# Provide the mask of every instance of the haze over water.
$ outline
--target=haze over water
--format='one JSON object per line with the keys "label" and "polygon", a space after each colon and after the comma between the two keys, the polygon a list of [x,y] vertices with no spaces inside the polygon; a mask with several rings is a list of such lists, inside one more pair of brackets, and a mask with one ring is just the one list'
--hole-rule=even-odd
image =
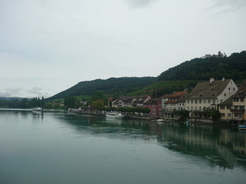
{"label": "haze over water", "polygon": [[160,124],[148,121],[132,120],[110,120],[103,117],[85,116],[60,112],[47,112],[35,114],[27,111],[14,111],[0,110],[0,184],[43,184],[92,183],[108,184],[115,183],[132,183],[136,184],[149,183],[216,183],[245,183],[246,177],[246,134],[240,133],[235,129],[223,128],[208,126],[188,126],[171,122]]}

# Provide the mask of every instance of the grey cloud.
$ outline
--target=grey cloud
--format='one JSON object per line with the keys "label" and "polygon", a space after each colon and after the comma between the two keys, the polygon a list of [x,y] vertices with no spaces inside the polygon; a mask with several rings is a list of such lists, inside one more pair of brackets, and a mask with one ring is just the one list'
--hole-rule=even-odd
{"label": "grey cloud", "polygon": [[156,2],[157,1],[159,0],[126,0],[126,1],[129,5],[130,6],[135,8],[140,7],[145,7],[150,5]]}
{"label": "grey cloud", "polygon": [[21,93],[22,89],[18,88],[8,88],[7,90],[6,88],[4,92],[0,92],[0,96],[3,97],[16,97],[21,95]]}
{"label": "grey cloud", "polygon": [[31,97],[45,97],[45,98],[49,96],[49,94],[48,93],[43,91],[42,89],[37,87],[33,87],[32,89],[27,90],[19,88],[9,88],[4,90],[6,91],[0,92],[0,97],[26,97],[30,98]]}
{"label": "grey cloud", "polygon": [[235,11],[239,9],[244,8],[246,5],[246,0],[213,0],[212,3],[213,8],[220,8],[224,9],[218,12],[219,13],[223,13]]}
{"label": "grey cloud", "polygon": [[213,2],[217,5],[221,6],[225,6],[226,4],[226,6],[239,7],[239,8],[246,5],[246,0],[213,0]]}
{"label": "grey cloud", "polygon": [[30,95],[34,97],[45,97],[49,96],[47,92],[43,92],[42,89],[43,88],[36,87],[31,88],[33,89],[27,90],[25,91],[29,93],[29,95]]}

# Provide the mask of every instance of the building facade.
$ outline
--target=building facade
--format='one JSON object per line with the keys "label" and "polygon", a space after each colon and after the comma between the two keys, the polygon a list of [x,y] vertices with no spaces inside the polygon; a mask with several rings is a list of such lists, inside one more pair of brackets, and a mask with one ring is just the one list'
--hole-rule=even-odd
{"label": "building facade", "polygon": [[195,117],[202,118],[203,116],[203,112],[207,110],[208,109],[217,109],[217,105],[222,103],[224,102],[233,95],[237,92],[238,88],[237,86],[232,79],[229,79],[225,80],[224,78],[221,80],[214,81],[214,79],[212,78],[207,82],[199,82],[190,93],[186,95],[185,104],[185,109],[189,111],[190,113],[190,117]]}
{"label": "building facade", "polygon": [[159,117],[162,116],[162,103],[161,98],[155,98],[151,99],[144,103],[144,107],[146,107],[150,109],[151,110],[149,114],[149,116],[155,117]]}
{"label": "building facade", "polygon": [[220,104],[219,106],[219,110],[221,114],[221,118],[222,120],[239,121],[246,121],[246,116],[245,112],[246,106],[246,82],[245,80],[243,84],[242,84],[237,92],[225,102]]}
{"label": "building facade", "polygon": [[162,112],[163,110],[163,117],[166,119],[176,119],[180,117],[175,113],[178,111],[185,110],[185,96],[187,93],[187,91],[178,91],[180,92],[175,92],[172,94],[168,95],[164,95],[163,98],[162,102],[165,103],[161,106],[163,107]]}

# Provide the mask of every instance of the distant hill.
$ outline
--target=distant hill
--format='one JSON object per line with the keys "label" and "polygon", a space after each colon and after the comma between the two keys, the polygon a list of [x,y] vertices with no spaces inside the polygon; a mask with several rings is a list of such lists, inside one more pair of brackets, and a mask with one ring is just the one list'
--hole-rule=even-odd
{"label": "distant hill", "polygon": [[63,98],[67,96],[73,96],[88,95],[92,95],[97,91],[102,90],[106,94],[126,94],[135,91],[137,91],[156,82],[156,77],[123,77],[121,78],[111,78],[104,80],[100,79],[89,81],[82,81],[68,89],[57,94],[47,99],[48,100]]}
{"label": "distant hill", "polygon": [[165,71],[158,76],[158,81],[165,81],[188,80],[207,80],[211,77],[214,77],[216,79],[220,79],[223,77],[228,79],[230,78],[234,80],[234,81],[238,81],[246,79],[246,51],[242,51],[241,53],[233,53],[231,56],[227,57],[223,55],[219,55],[209,56],[202,58],[196,58],[189,61],[184,62],[177,66],[169,69]]}
{"label": "distant hill", "polygon": [[109,95],[113,95],[117,94],[122,95],[130,95],[151,94],[158,93],[159,95],[185,89],[190,89],[195,86],[198,81],[207,81],[210,77],[214,77],[216,81],[223,78],[229,79],[233,79],[235,81],[243,81],[246,77],[246,51],[242,51],[241,53],[234,53],[228,57],[222,54],[214,55],[210,56],[206,55],[205,57],[201,58],[196,58],[189,61],[186,61],[175,67],[169,69],[163,72],[157,77],[133,77],[111,78],[104,80],[100,79],[89,81],[82,81],[68,89],[57,94],[47,99],[48,100],[60,99],[69,96],[89,96],[93,95],[97,91],[102,90],[105,94]]}

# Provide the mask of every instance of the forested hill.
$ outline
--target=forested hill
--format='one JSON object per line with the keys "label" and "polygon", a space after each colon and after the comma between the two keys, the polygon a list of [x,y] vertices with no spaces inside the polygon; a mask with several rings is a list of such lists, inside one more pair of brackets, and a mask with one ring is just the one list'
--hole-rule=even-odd
{"label": "forested hill", "polygon": [[53,96],[47,99],[50,100],[57,99],[66,97],[67,96],[91,95],[93,95],[96,91],[100,90],[104,91],[105,94],[124,94],[139,90],[142,88],[152,84],[152,83],[156,82],[156,77],[139,77],[141,78],[135,77],[123,77],[121,78],[110,78],[105,80],[99,79],[91,81],[86,81],[80,82],[72,87]]}
{"label": "forested hill", "polygon": [[214,56],[203,58],[196,58],[189,61],[184,62],[177,66],[169,69],[158,76],[158,81],[183,80],[207,80],[211,77],[214,77],[215,79],[219,79],[223,77],[227,78],[227,79],[231,78],[235,81],[246,79],[246,51],[242,51],[241,53],[234,53],[230,56],[229,57],[223,56]]}

